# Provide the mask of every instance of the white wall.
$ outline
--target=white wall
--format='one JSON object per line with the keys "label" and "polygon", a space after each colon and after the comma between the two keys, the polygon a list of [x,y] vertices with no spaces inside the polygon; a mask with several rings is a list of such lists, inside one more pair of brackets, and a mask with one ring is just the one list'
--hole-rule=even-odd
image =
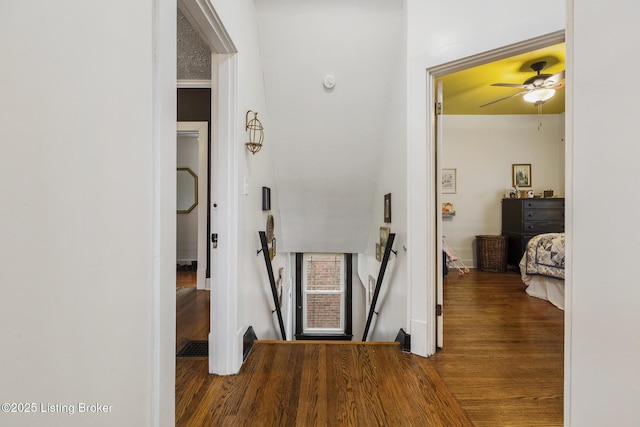
{"label": "white wall", "polygon": [[538,130],[539,119],[537,115],[503,115],[493,116],[447,115],[443,117],[443,136],[442,167],[457,169],[457,190],[455,194],[442,194],[442,201],[453,203],[457,212],[454,217],[443,219],[443,234],[447,243],[467,267],[476,267],[475,235],[501,235],[501,202],[507,188],[512,188],[512,164],[529,163],[532,168],[532,187],[524,190],[534,190],[537,195],[546,189],[553,189],[556,195],[564,196],[564,114],[558,115],[544,115],[542,119],[543,126]]}
{"label": "white wall", "polygon": [[[0,300],[0,337],[2,344],[0,401],[72,405],[76,414],[41,413],[0,413],[0,424],[16,426],[53,426],[174,425],[175,307],[175,229],[175,5],[155,2],[135,3],[117,0],[105,3],[60,1],[4,2],[0,16],[0,47],[4,56],[0,74],[3,86],[0,104],[0,192],[3,198],[0,224],[3,296]],[[109,405],[109,413],[77,414],[81,402]]]}
{"label": "white wall", "polygon": [[[343,0],[339,1],[255,0],[259,18],[260,47],[270,118],[270,133],[274,150],[274,161],[283,221],[283,248],[292,252],[322,252],[355,253],[364,251],[368,244],[369,226],[373,213],[378,211],[379,202],[374,192],[380,171],[384,137],[389,121],[389,104],[398,81],[403,79],[403,58],[404,30],[401,0]],[[333,89],[323,88],[323,78],[328,74],[334,75],[336,83]]]}
{"label": "white wall", "polygon": [[[634,185],[637,180],[637,160],[640,156],[640,147],[637,143],[637,118],[640,111],[634,90],[629,90],[628,83],[636,77],[639,61],[636,55],[640,34],[637,19],[640,9],[637,3],[623,0],[615,0],[606,3],[570,1],[570,23],[567,44],[569,62],[567,80],[568,97],[567,132],[569,146],[568,157],[572,155],[573,167],[567,176],[567,195],[571,200],[569,243],[568,262],[572,285],[567,298],[567,336],[566,375],[570,392],[567,408],[571,426],[613,425],[622,426],[640,426],[640,372],[638,361],[640,346],[640,311],[637,306],[640,299],[640,289],[636,272],[638,232],[631,221],[640,206],[640,201]],[[609,71],[612,63],[616,64],[616,75],[603,90],[594,90],[593,82]],[[611,215],[611,206],[621,215]]]}
{"label": "white wall", "polygon": [[[198,209],[194,208],[191,212],[177,214],[176,223],[176,258],[178,264],[188,264],[198,259]],[[190,168],[198,178],[198,185],[206,185],[206,173],[203,177],[199,171],[199,143],[197,137],[190,134],[182,135],[179,133],[177,139],[177,168]],[[198,203],[207,203],[203,199]]]}
{"label": "white wall", "polygon": [[[408,298],[407,281],[407,178],[406,173],[407,157],[406,144],[400,142],[406,140],[406,94],[404,89],[406,85],[404,60],[406,53],[403,48],[396,50],[389,59],[393,63],[399,64],[394,69],[395,78],[392,85],[390,97],[385,114],[386,119],[375,184],[373,215],[369,227],[369,236],[366,252],[359,257],[358,273],[364,285],[368,288],[368,276],[372,275],[377,281],[381,264],[375,257],[375,244],[380,241],[380,227],[389,227],[392,233],[396,234],[393,248],[397,253],[390,256],[375,311],[378,312],[369,331],[369,341],[393,341],[401,327],[408,331],[407,302]],[[384,195],[391,192],[391,223],[384,223]]]}
{"label": "white wall", "polygon": [[[271,206],[275,221],[275,232],[277,247],[281,250],[284,245],[282,237],[282,224],[280,220],[278,187],[274,179],[275,172],[273,158],[274,137],[270,130],[269,112],[267,108],[257,30],[257,19],[253,0],[218,0],[212,2],[238,51],[238,109],[237,114],[240,131],[237,146],[239,187],[236,194],[239,199],[239,219],[241,224],[238,259],[238,301],[238,320],[236,334],[236,342],[241,346],[242,336],[249,326],[253,326],[258,339],[280,339],[280,333],[275,316],[272,312],[274,305],[264,260],[262,255],[255,255],[260,246],[258,231],[265,230],[267,214],[261,210],[262,203],[261,190],[263,186],[271,187]],[[264,127],[264,144],[260,152],[254,155],[248,152],[244,144],[247,140],[245,133],[245,115],[248,110],[256,111]],[[288,266],[288,254],[280,251],[273,261],[273,271],[277,279],[279,267],[284,267],[285,283],[291,276]],[[245,178],[248,185],[246,195],[244,189]]]}

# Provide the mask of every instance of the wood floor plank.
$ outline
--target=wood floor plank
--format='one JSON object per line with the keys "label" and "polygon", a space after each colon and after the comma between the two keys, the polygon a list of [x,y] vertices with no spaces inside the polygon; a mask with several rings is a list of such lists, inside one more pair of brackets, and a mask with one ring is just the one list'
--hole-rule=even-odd
{"label": "wood floor plank", "polygon": [[321,347],[316,350],[312,347],[306,346],[302,355],[303,365],[300,377],[300,398],[297,405],[297,425],[314,427],[327,426],[327,416],[329,408],[326,382],[320,380],[320,378],[318,366],[326,366],[327,360],[327,351],[326,347]]}

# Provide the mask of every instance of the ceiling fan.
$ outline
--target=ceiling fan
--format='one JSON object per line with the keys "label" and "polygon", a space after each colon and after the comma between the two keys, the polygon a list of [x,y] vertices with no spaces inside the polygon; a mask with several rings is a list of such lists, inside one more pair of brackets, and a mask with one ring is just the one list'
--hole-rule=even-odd
{"label": "ceiling fan", "polygon": [[493,86],[519,88],[524,90],[506,97],[489,102],[480,106],[483,107],[505,100],[522,95],[525,101],[532,103],[538,107],[555,94],[555,90],[564,87],[565,72],[564,70],[553,75],[540,73],[547,65],[546,61],[540,61],[531,64],[531,69],[538,74],[529,78],[522,84],[496,83],[490,84]]}

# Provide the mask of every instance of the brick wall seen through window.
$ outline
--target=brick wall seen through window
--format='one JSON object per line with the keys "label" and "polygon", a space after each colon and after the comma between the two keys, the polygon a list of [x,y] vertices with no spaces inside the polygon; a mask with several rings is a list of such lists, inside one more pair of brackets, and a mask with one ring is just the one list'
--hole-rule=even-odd
{"label": "brick wall seen through window", "polygon": [[343,294],[342,261],[344,256],[340,254],[318,255],[307,256],[306,267],[306,328],[337,329],[342,327],[341,320]]}

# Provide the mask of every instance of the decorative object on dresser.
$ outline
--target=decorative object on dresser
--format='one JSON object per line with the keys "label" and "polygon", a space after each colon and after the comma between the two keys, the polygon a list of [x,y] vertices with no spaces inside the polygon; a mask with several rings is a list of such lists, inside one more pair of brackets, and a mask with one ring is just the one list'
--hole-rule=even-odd
{"label": "decorative object on dresser", "polygon": [[502,235],[508,236],[508,255],[507,260],[509,265],[518,266],[525,251],[528,242],[533,236],[544,233],[553,233],[564,232],[564,218],[565,198],[532,198],[528,199],[502,199]]}

